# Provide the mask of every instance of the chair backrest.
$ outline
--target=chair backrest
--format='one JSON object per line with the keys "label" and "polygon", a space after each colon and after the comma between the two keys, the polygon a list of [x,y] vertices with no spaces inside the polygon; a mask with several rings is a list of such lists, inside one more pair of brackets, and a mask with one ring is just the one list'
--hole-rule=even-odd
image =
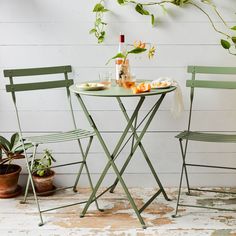
{"label": "chair backrest", "polygon": [[196,80],[195,77],[196,74],[220,74],[229,75],[236,74],[236,67],[214,67],[194,66],[188,66],[188,73],[192,73],[192,78],[191,80],[187,80],[186,85],[187,87],[196,88],[209,88],[228,89],[236,89],[236,81],[222,81],[202,80]]}
{"label": "chair backrest", "polygon": [[188,66],[187,72],[192,74],[192,79],[186,81],[186,86],[191,88],[190,97],[190,110],[189,114],[188,131],[190,130],[190,127],[192,112],[193,105],[194,91],[195,88],[199,88],[218,89],[236,89],[236,81],[232,81],[206,80],[197,80],[196,77],[197,74],[219,75],[236,75],[236,67],[215,67],[209,66],[211,67],[203,66]]}
{"label": "chair backrest", "polygon": [[[72,79],[68,79],[68,73],[72,72],[72,68],[69,64],[64,66],[48,67],[35,68],[13,69],[8,69],[3,71],[4,73],[4,77],[8,77],[10,82],[11,83],[6,85],[6,91],[11,93],[12,95],[13,100],[17,116],[18,123],[21,133],[21,129],[19,115],[17,107],[16,98],[16,93],[24,91],[39,90],[44,89],[65,88],[67,93],[67,97],[69,102],[70,109],[75,129],[76,127],[75,119],[74,115],[71,100],[70,92],[69,87],[73,84],[73,80]],[[26,83],[14,83],[13,79],[17,79],[17,77],[37,76],[52,75],[54,74],[60,74],[64,75],[64,79],[58,80],[38,82]]]}

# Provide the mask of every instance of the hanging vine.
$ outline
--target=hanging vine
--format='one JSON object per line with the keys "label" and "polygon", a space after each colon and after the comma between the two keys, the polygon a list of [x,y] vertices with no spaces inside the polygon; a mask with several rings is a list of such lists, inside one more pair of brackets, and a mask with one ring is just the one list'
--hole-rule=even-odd
{"label": "hanging vine", "polygon": [[[236,26],[229,26],[223,18],[217,8],[215,4],[210,0],[201,0],[197,3],[191,0],[171,0],[155,1],[143,3],[133,0],[117,0],[118,5],[133,5],[136,12],[141,15],[150,17],[151,24],[154,26],[156,17],[149,9],[153,6],[160,7],[165,11],[167,11],[165,5],[171,4],[179,7],[183,7],[189,5],[195,8],[207,17],[212,27],[218,34],[222,35],[221,44],[224,49],[228,50],[229,53],[236,56]],[[103,21],[104,13],[109,12],[109,10],[105,8],[105,0],[100,0],[94,7],[93,12],[97,15],[94,24],[94,28],[90,30],[90,33],[94,34],[98,41],[98,43],[102,43],[105,38],[105,27],[107,23]],[[215,13],[219,20],[223,23],[224,27],[224,31],[218,29],[213,21],[211,16],[202,6],[202,4],[207,4],[211,10]]]}
{"label": "hanging vine", "polygon": [[104,13],[109,11],[109,10],[105,8],[104,4],[104,0],[101,0],[94,6],[93,11],[96,15],[95,22],[94,21],[94,26],[90,31],[89,33],[92,34],[94,34],[98,41],[98,43],[102,43],[104,41],[106,32],[105,32],[104,28],[107,24],[107,23],[103,21],[103,19]]}

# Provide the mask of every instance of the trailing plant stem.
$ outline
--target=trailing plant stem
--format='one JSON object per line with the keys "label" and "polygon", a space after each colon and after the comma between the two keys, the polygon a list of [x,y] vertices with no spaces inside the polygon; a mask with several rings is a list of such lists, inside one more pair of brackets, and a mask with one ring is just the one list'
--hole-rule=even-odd
{"label": "trailing plant stem", "polygon": [[227,38],[231,38],[231,36],[217,29],[215,25],[214,24],[214,23],[209,15],[209,14],[196,4],[192,2],[188,2],[185,4],[189,4],[192,5],[198,9],[206,15],[210,22],[214,30],[220,34],[221,34],[227,37]]}

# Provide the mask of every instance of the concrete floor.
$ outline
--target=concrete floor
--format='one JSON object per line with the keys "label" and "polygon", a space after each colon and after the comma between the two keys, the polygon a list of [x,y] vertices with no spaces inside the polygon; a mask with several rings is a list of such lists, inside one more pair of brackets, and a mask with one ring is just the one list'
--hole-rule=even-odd
{"label": "concrete floor", "polygon": [[[103,197],[99,199],[99,205],[106,211],[102,213],[97,211],[94,205],[91,206],[88,213],[84,219],[79,217],[83,205],[78,205],[42,214],[46,223],[43,227],[38,227],[39,219],[32,196],[30,196],[28,204],[20,205],[19,200],[23,198],[20,196],[14,199],[0,199],[0,236],[11,235],[17,236],[34,235],[104,235],[113,236],[111,235],[121,236],[131,235],[179,236],[193,235],[214,236],[236,236],[236,213],[232,212],[212,211],[194,208],[181,208],[180,213],[181,217],[176,218],[172,218],[176,204],[177,189],[167,189],[169,197],[173,200],[170,202],[165,201],[162,196],[158,196],[154,202],[142,213],[143,218],[148,226],[147,230],[142,229],[124,194],[121,189],[117,189],[114,194],[106,193]],[[203,205],[217,206],[218,207],[225,206],[229,208],[236,208],[236,197],[230,195],[194,192],[193,196],[182,195],[182,201],[185,203],[197,203]],[[42,209],[46,207],[52,207],[57,205],[76,202],[76,200],[83,200],[87,199],[89,193],[88,189],[80,189],[77,194],[72,193],[70,189],[49,197],[41,197],[41,203]],[[141,206],[155,191],[155,189],[150,189],[132,188],[131,192],[138,206]]]}

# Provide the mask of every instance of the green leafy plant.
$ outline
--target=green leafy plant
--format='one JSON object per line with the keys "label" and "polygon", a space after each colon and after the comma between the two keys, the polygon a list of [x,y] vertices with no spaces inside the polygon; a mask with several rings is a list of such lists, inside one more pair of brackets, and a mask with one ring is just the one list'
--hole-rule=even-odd
{"label": "green leafy plant", "polygon": [[11,136],[10,140],[8,140],[2,136],[0,136],[0,166],[8,162],[10,164],[15,159],[19,159],[24,158],[24,148],[26,150],[31,147],[33,146],[32,143],[27,142],[26,144],[25,142],[23,147],[22,142],[20,142],[20,138],[19,133],[15,133]]}
{"label": "green leafy plant", "polygon": [[[114,59],[121,58],[123,59],[123,63],[125,63],[127,58],[129,54],[139,54],[144,52],[148,50],[144,47],[146,47],[146,43],[142,43],[141,41],[137,41],[133,44],[135,45],[127,45],[132,47],[131,50],[128,50],[122,53],[118,53],[114,56],[108,60],[107,64],[112,60]],[[154,46],[150,45],[150,47],[148,51],[148,56],[150,60],[154,55],[156,50]]]}
{"label": "green leafy plant", "polygon": [[[236,26],[228,26],[215,5],[212,0],[198,0],[198,2],[190,0],[167,0],[147,2],[143,3],[138,1],[132,0],[117,0],[118,5],[133,5],[136,12],[141,15],[150,17],[152,26],[155,26],[156,16],[154,13],[150,11],[150,7],[161,7],[165,13],[167,12],[166,5],[171,4],[183,8],[188,5],[195,8],[205,15],[208,19],[213,29],[218,33],[224,37],[221,41],[221,44],[224,49],[228,50],[229,54],[236,55],[236,35],[235,37]],[[209,7],[216,15],[223,24],[225,26],[224,31],[218,29],[215,24],[210,15],[202,6],[202,4],[207,4]],[[103,37],[101,37],[99,43],[103,42],[105,37],[105,32],[103,29]],[[99,18],[102,23],[103,22],[102,17],[103,19],[103,14]],[[105,11],[101,10],[104,14],[109,9],[105,9]],[[186,11],[189,9],[185,7]],[[104,5],[104,0],[102,2]],[[96,19],[97,22],[97,16]]]}
{"label": "green leafy plant", "polygon": [[32,169],[32,173],[41,177],[49,175],[51,171],[50,172],[50,168],[52,164],[52,162],[56,162],[52,155],[52,152],[47,149],[45,149],[43,155],[40,159],[35,159],[33,165]]}
{"label": "green leafy plant", "polygon": [[101,0],[94,6],[93,11],[96,14],[96,18],[94,23],[94,27],[91,29],[89,33],[92,34],[94,34],[98,41],[98,43],[102,43],[104,41],[105,35],[106,34],[104,28],[107,24],[107,23],[103,21],[103,14],[109,10],[105,8],[104,4],[104,0]]}

